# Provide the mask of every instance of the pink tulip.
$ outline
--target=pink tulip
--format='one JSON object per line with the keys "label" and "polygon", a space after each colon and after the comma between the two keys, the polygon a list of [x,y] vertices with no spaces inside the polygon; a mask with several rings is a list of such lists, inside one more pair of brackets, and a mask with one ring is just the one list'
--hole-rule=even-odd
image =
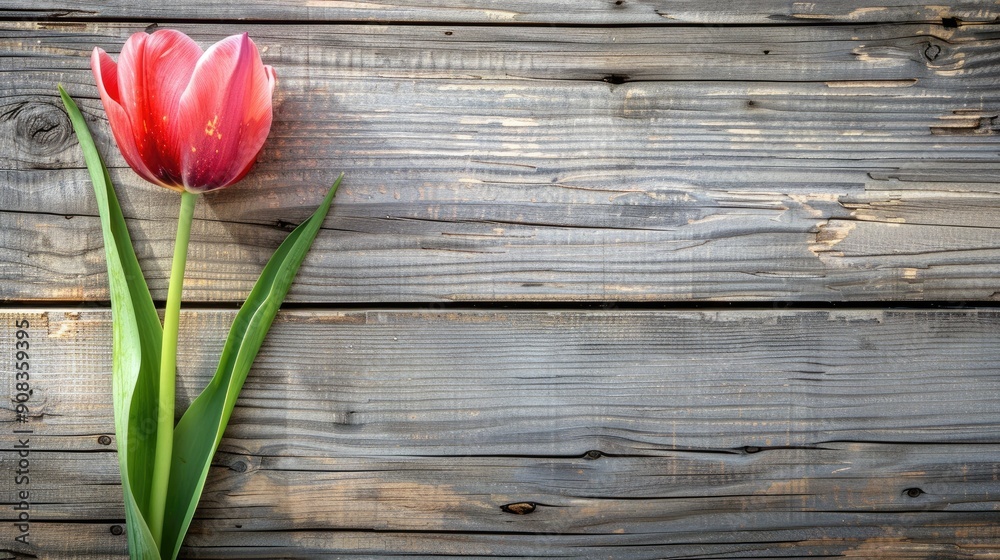
{"label": "pink tulip", "polygon": [[201,193],[230,186],[248,173],[263,146],[272,122],[272,94],[277,77],[272,67],[263,65],[258,50],[246,33],[229,37],[215,44],[205,52],[188,36],[175,30],[158,30],[152,34],[136,33],[127,40],[116,64],[104,50],[94,48],[91,64],[114,137],[125,160],[141,176],[151,182],[174,190]]}

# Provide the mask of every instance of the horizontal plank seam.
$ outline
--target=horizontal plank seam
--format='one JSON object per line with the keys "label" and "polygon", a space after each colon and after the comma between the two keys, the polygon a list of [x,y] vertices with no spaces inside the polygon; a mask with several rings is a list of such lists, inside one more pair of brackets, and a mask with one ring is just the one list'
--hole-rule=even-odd
{"label": "horizontal plank seam", "polygon": [[[297,26],[378,25],[412,27],[416,26],[433,27],[531,27],[551,29],[581,29],[702,28],[722,29],[732,28],[844,27],[857,28],[904,25],[937,25],[950,28],[989,25],[997,23],[991,20],[961,20],[946,24],[941,18],[927,19],[898,20],[881,22],[856,22],[818,19],[753,23],[718,23],[674,22],[670,21],[639,23],[555,23],[527,21],[512,23],[499,22],[412,20],[375,19],[371,20],[311,19],[238,19],[180,18],[150,22],[150,18],[116,17],[89,17],[73,15],[62,16],[61,13],[93,13],[80,10],[64,11],[50,14],[51,19],[40,17],[37,11],[14,9],[0,9],[0,22],[76,23],[87,24],[147,24],[147,31],[151,31],[160,25],[252,25]],[[23,16],[11,15],[19,12],[29,12]]]}
{"label": "horizontal plank seam", "polygon": [[[682,302],[665,300],[644,302],[590,301],[537,302],[485,301],[370,302],[319,303],[309,302],[286,302],[280,307],[284,310],[337,312],[364,311],[380,312],[449,311],[500,312],[513,311],[662,311],[666,312],[694,310],[717,311],[813,311],[846,310],[927,311],[947,310],[958,311],[994,311],[1000,308],[1000,301],[990,300],[949,301],[937,300],[915,301],[902,300],[843,302],[813,300],[728,302],[724,301],[698,301]],[[0,300],[0,310],[14,310],[37,309],[41,311],[79,310],[110,311],[110,302],[106,300]],[[232,310],[238,308],[240,301],[221,302],[184,302],[184,310]],[[162,307],[166,301],[154,300],[155,306]]]}

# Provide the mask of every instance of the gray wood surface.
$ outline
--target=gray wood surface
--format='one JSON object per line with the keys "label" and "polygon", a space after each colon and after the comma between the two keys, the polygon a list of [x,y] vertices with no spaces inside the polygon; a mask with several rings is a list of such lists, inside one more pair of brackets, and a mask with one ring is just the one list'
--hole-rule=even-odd
{"label": "gray wood surface", "polygon": [[[256,170],[238,187],[202,198],[196,212],[181,322],[179,409],[206,384],[238,302],[289,229],[309,214],[340,171],[348,174],[337,201],[257,360],[224,438],[182,556],[207,559],[420,558],[777,558],[1000,559],[1000,311],[989,304],[1000,295],[1000,5],[990,0],[942,2],[585,0],[206,1],[0,2],[0,384],[0,558],[117,560],[127,558],[109,385],[111,332],[103,248],[90,181],[54,87],[60,82],[77,98],[107,158],[154,298],[164,300],[177,208],[176,194],[142,184],[116,153],[89,69],[94,45],[116,55],[128,34],[158,27],[180,28],[204,45],[246,29],[279,74],[274,128]],[[19,423],[15,323],[31,322],[31,390]],[[30,490],[30,545],[16,541],[21,490]],[[891,309],[929,302],[952,302],[953,309]],[[661,309],[669,303],[708,302],[703,310]],[[807,308],[800,303],[829,301],[855,307]],[[31,484],[16,482],[24,458]]]}
{"label": "gray wood surface", "polygon": [[[702,312],[294,311],[281,314],[247,383],[224,440],[184,553],[189,558],[395,557],[399,555],[640,558],[849,556],[863,558],[991,558],[1000,553],[999,402],[1000,311],[969,309],[948,311],[738,311]],[[14,321],[31,321],[33,391],[27,423],[13,424],[13,411],[3,411],[5,448],[15,444],[10,427],[30,428],[34,546],[11,549],[45,558],[123,557],[126,537],[113,534],[122,522],[110,403],[110,315],[103,310],[26,310],[0,312],[0,354],[12,354]],[[183,314],[180,396],[185,403],[204,385],[233,311],[201,311]],[[14,540],[10,522],[0,526],[4,547]],[[0,476],[0,492],[9,495],[14,478]],[[11,384],[14,370],[3,361],[0,375]]]}
{"label": "gray wood surface", "polygon": [[908,0],[869,2],[857,0],[825,0],[821,3],[778,0],[756,0],[751,3],[704,0],[696,2],[673,2],[666,0],[533,0],[529,2],[502,2],[495,0],[401,0],[374,3],[342,0],[282,1],[251,0],[235,3],[222,0],[175,0],[169,3],[146,0],[112,0],[100,2],[40,0],[31,3],[11,2],[2,10],[5,17],[39,20],[131,19],[144,22],[193,19],[197,20],[346,21],[386,21],[409,22],[517,24],[580,24],[603,25],[630,24],[662,25],[681,24],[786,24],[898,22],[938,22],[952,19],[967,23],[995,22],[1000,15],[1000,7],[988,0],[946,0],[930,4]]}
{"label": "gray wood surface", "polygon": [[[186,301],[240,301],[288,228],[308,214],[340,170],[347,172],[346,183],[289,299],[301,303],[432,301],[728,300],[733,301],[990,300],[1000,293],[997,180],[1000,164],[996,136],[999,107],[996,25],[864,25],[578,28],[508,26],[175,25],[205,43],[248,28],[280,75],[276,123],[260,164],[246,182],[199,203],[185,291]],[[86,57],[95,44],[113,52],[142,24],[0,22],[0,62],[6,78],[0,85],[0,301],[103,301],[107,296],[99,228],[89,180],[54,90],[60,81],[78,98],[108,155],[155,298],[164,298],[177,202],[175,194],[143,184],[124,164],[111,143]]]}

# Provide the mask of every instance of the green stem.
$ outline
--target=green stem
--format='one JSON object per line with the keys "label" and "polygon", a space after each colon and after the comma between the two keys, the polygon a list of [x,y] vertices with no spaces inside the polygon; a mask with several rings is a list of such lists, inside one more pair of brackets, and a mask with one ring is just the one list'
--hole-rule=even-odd
{"label": "green stem", "polygon": [[196,194],[185,191],[181,195],[180,212],[164,319],[159,382],[159,403],[155,454],[148,520],[151,533],[158,546],[161,542],[173,446],[176,369],[176,359],[179,313],[193,212],[197,198]]}

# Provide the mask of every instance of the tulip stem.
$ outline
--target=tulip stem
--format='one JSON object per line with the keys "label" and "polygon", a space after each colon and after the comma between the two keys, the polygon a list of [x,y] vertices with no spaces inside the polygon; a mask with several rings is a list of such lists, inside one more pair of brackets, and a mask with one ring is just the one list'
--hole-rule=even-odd
{"label": "tulip stem", "polygon": [[194,207],[197,199],[196,194],[185,191],[181,194],[180,211],[164,319],[159,382],[159,402],[156,443],[148,520],[151,533],[158,546],[161,542],[167,493],[172,459],[175,410],[176,359],[180,304]]}

